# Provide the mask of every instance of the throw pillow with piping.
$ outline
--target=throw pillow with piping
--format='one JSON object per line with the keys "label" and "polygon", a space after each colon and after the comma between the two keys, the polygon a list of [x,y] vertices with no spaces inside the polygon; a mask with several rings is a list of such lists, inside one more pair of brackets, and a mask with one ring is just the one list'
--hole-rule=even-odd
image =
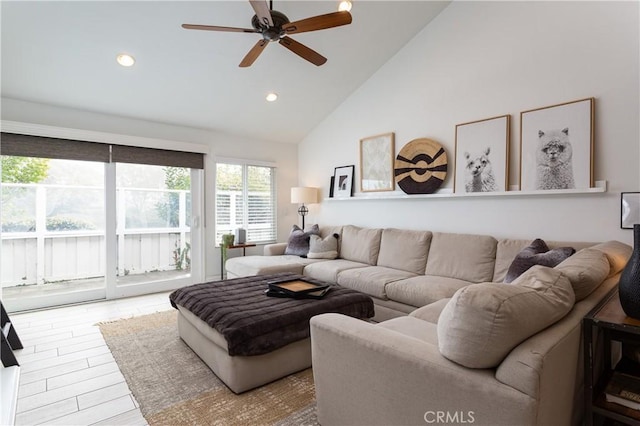
{"label": "throw pillow with piping", "polygon": [[310,235],[310,248],[307,257],[310,259],[336,259],[338,256],[338,243],[339,235],[336,233],[330,235],[323,239],[317,235]]}

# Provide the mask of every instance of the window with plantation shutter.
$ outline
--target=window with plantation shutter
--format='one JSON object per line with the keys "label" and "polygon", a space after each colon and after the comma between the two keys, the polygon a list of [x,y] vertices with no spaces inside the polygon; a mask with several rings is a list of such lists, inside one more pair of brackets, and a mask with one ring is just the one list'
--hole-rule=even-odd
{"label": "window with plantation shutter", "polygon": [[276,238],[275,193],[275,168],[270,166],[217,162],[216,167],[216,245],[220,245],[222,234],[234,233],[237,228],[245,228],[247,235],[247,242],[256,243],[267,243],[274,242]]}

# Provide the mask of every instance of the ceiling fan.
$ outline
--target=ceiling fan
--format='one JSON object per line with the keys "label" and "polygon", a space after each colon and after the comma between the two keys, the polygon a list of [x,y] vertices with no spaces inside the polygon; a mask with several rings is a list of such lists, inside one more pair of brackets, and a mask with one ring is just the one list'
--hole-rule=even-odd
{"label": "ceiling fan", "polygon": [[262,35],[263,39],[257,42],[240,63],[240,67],[250,67],[261,53],[269,42],[277,42],[294,53],[317,66],[323,65],[327,59],[315,51],[289,37],[288,35],[325,29],[350,24],[352,20],[351,14],[347,11],[335,12],[316,16],[292,22],[284,14],[273,9],[273,1],[268,5],[266,0],[249,0],[255,12],[251,21],[252,29],[242,28],[188,24],[181,24],[184,29],[231,32],[257,33]]}

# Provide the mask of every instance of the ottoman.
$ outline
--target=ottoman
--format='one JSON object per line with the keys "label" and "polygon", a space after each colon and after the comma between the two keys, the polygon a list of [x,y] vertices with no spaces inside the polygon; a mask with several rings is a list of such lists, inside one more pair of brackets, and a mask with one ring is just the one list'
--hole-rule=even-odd
{"label": "ottoman", "polygon": [[178,332],[183,340],[233,392],[240,393],[268,383],[311,366],[311,353],[309,319],[322,313],[339,313],[358,318],[370,318],[374,316],[373,300],[367,295],[335,285],[322,299],[298,299],[269,297],[265,295],[269,281],[287,279],[314,280],[292,273],[273,274],[245,277],[194,285],[179,289],[170,294],[171,305],[178,310]]}

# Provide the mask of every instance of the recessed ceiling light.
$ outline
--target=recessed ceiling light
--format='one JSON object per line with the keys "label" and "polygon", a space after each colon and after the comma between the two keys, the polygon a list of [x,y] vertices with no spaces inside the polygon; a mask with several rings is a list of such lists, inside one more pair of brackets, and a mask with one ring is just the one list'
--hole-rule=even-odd
{"label": "recessed ceiling light", "polygon": [[267,94],[266,99],[269,102],[273,102],[278,99],[278,95],[277,94],[272,92],[272,93]]}
{"label": "recessed ceiling light", "polygon": [[350,11],[352,7],[352,4],[350,0],[344,0],[340,2],[338,9],[340,11]]}
{"label": "recessed ceiling light", "polygon": [[126,54],[118,54],[116,59],[118,63],[122,66],[126,67],[130,67],[134,65],[135,61],[134,57],[130,55]]}

